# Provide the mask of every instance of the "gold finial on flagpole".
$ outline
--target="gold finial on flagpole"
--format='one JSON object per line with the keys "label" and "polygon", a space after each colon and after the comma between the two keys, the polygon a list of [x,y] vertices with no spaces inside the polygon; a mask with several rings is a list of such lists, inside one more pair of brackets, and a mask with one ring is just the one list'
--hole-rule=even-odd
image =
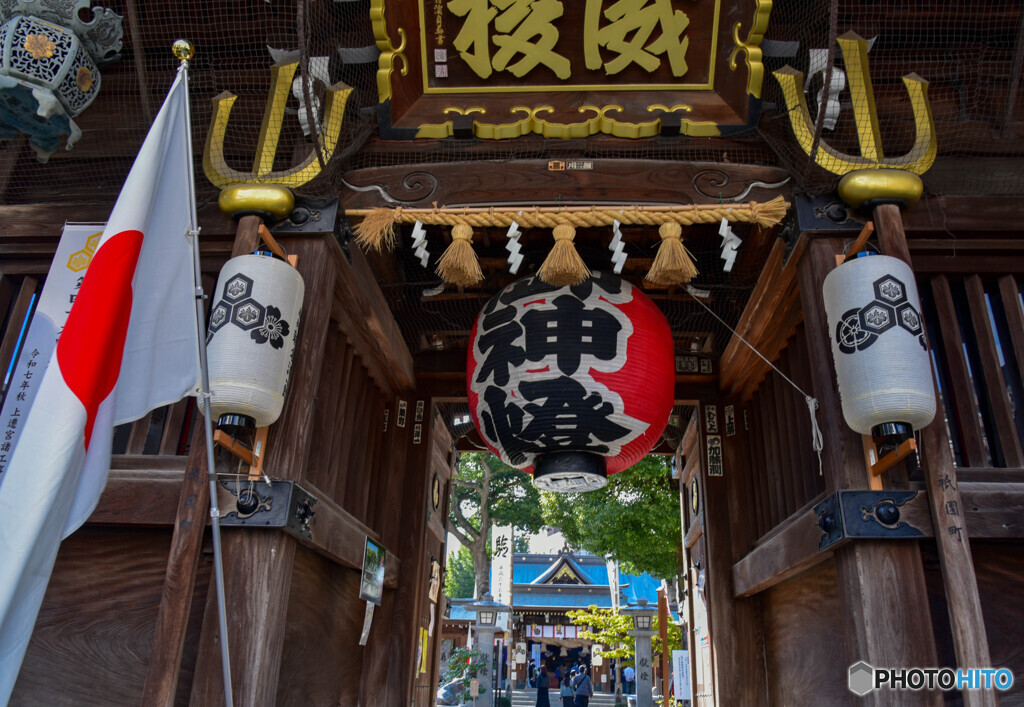
{"label": "gold finial on flagpole", "polygon": [[182,63],[188,61],[194,56],[194,45],[186,39],[177,39],[172,46],[172,51],[175,57],[179,59]]}

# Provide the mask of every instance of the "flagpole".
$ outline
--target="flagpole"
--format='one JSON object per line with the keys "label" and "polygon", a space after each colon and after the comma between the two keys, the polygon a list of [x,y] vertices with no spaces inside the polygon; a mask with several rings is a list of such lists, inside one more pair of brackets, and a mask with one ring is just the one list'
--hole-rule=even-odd
{"label": "flagpole", "polygon": [[[221,654],[225,698],[227,707],[233,707],[232,684],[231,679],[222,547],[220,529],[220,511],[217,500],[212,421],[210,414],[210,386],[206,346],[201,333],[197,325],[197,342],[200,359],[202,395],[207,413],[203,415],[207,458],[207,471],[210,487],[210,511],[213,546],[215,582],[218,608]],[[189,200],[192,224],[188,235],[193,241],[195,295],[197,323],[203,323],[205,314],[204,307],[205,295],[202,285],[198,243],[199,230],[195,190],[194,169],[188,169]],[[192,147],[190,100],[188,88],[188,60],[195,54],[192,44],[184,40],[174,42],[174,54],[181,62],[179,67],[185,86],[187,164],[192,165],[193,154]]]}

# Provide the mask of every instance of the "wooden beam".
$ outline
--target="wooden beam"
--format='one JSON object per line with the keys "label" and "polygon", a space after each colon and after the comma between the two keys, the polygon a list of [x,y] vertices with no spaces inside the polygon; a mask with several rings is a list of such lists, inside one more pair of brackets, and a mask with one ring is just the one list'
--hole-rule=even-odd
{"label": "wooden beam", "polygon": [[[937,657],[920,552],[915,541],[898,543],[872,542],[850,544],[835,551],[840,602],[848,617],[850,630],[847,635],[846,656],[849,665],[861,659],[873,665],[935,665]],[[797,267],[804,317],[809,360],[817,363],[810,370],[813,392],[824,412],[819,418],[824,444],[822,463],[828,491],[870,488],[869,473],[864,462],[860,437],[847,427],[840,413],[841,405],[831,358],[830,335],[821,294],[822,281],[835,266],[835,255],[842,251],[842,242],[832,239],[813,239]],[[936,704],[937,697],[920,693],[900,694],[901,705]],[[892,696],[875,691],[865,698],[865,704],[878,705],[894,704]]]}
{"label": "wooden beam", "polygon": [[[967,529],[963,521],[963,503],[958,486],[954,461],[943,415],[939,414],[932,422],[921,430],[924,475],[928,486],[928,496],[934,527],[939,531],[935,536],[940,562],[955,652],[959,667],[966,668],[991,664],[991,660]],[[976,275],[967,279],[967,292],[975,315],[974,322],[993,406],[1000,400],[1008,407],[1008,397],[995,354],[995,346],[988,316],[978,315],[988,311],[980,278]],[[900,258],[910,266],[911,260],[901,215],[898,206],[886,204],[874,208],[875,223],[880,227],[880,240],[884,254]],[[993,689],[975,691],[965,689],[961,692],[967,707],[994,706],[998,702]],[[1017,456],[1010,466],[1022,465],[1020,445],[1011,419],[1009,434],[1015,447],[1004,442],[1003,449],[1009,461],[1014,450]],[[991,374],[988,353],[994,361],[999,385]],[[934,383],[935,399],[940,400],[938,386]]]}
{"label": "wooden beam", "polygon": [[937,275],[931,279],[932,292],[943,348],[944,358],[949,374],[947,381],[952,407],[960,433],[963,451],[966,456],[966,465],[976,467],[988,463],[989,455],[984,443],[984,438],[975,395],[971,382],[972,378],[966,357],[962,337],[948,280],[945,275]]}
{"label": "wooden beam", "polygon": [[778,532],[755,548],[732,567],[733,590],[736,597],[752,596],[790,578],[831,557],[833,553],[831,549],[819,553],[818,546],[822,533],[817,516],[810,507],[805,507],[780,524]]}
{"label": "wooden beam", "polygon": [[[735,596],[752,596],[801,573],[832,556],[836,545],[819,552],[818,547],[822,534],[818,518],[812,509],[820,500],[820,496],[791,516],[736,564],[732,568]],[[990,483],[960,482],[959,487],[962,503],[963,520],[973,540],[1010,540],[1024,538],[1024,480],[1016,483]],[[914,515],[920,522],[922,514],[928,514],[926,498],[922,495],[913,501],[918,508]],[[938,537],[930,520],[918,526],[927,537]],[[948,528],[941,528],[939,535],[948,534]]]}
{"label": "wooden beam", "polygon": [[[288,605],[297,542],[285,533],[253,533],[247,529],[227,527],[223,529],[225,592],[232,599],[227,606],[233,692],[240,704],[252,705],[273,704],[276,698],[287,616],[281,609]],[[298,268],[305,281],[304,313],[296,344],[289,392],[279,420],[270,429],[265,468],[271,476],[302,482],[307,468],[316,400],[335,285],[336,267],[328,249],[335,244],[331,236],[295,237],[288,241],[288,251],[299,256]],[[190,703],[205,706],[223,701],[223,679],[219,660],[217,602],[207,601]],[[252,250],[251,238],[258,237],[258,221],[252,229],[244,216],[235,245],[238,250]]]}
{"label": "wooden beam", "polygon": [[[173,529],[170,548],[143,691],[142,704],[168,707],[175,704],[178,679],[188,630],[196,576],[199,568],[208,515],[210,493],[207,472],[207,450],[202,418],[197,416],[194,426],[193,441],[182,474],[177,477],[178,493],[161,504],[161,508],[175,513],[170,520]],[[144,498],[149,495],[137,487],[130,490],[129,498]],[[101,498],[100,507],[105,506]]]}
{"label": "wooden beam", "polygon": [[398,326],[363,254],[353,242],[349,246],[350,262],[335,243],[331,246],[330,252],[337,269],[341,307],[347,312],[346,333],[371,372],[380,371],[384,380],[378,382],[392,396],[415,389],[415,376],[412,356]]}
{"label": "wooden beam", "polygon": [[[796,280],[797,265],[808,242],[807,237],[802,235],[798,240],[787,260],[785,256],[786,244],[780,239],[776,241],[769,255],[761,274],[736,327],[737,335],[732,335],[720,361],[719,386],[722,391],[734,396],[746,387],[750,377],[765,370],[762,360],[751,350],[751,346],[760,351],[769,340],[785,342],[790,336],[800,317],[786,317],[787,310],[784,305],[793,302],[793,286]],[[739,337],[743,337],[748,343],[741,341]],[[786,318],[785,325],[779,325]]]}
{"label": "wooden beam", "polygon": [[1019,467],[1024,465],[1024,454],[1016,427],[997,346],[988,313],[989,309],[985,291],[980,276],[971,274],[965,282],[968,301],[972,315],[971,320],[977,344],[984,382],[992,412],[997,433],[999,449],[1002,453],[1004,464],[1009,467]]}

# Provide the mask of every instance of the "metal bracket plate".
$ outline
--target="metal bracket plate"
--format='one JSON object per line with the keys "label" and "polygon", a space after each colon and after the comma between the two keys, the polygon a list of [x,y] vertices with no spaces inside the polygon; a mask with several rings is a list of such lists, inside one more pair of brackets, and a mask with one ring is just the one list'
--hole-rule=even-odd
{"label": "metal bracket plate", "polygon": [[917,491],[837,491],[824,499],[814,507],[822,532],[819,551],[848,539],[884,539],[921,538],[927,535],[919,528]]}
{"label": "metal bracket plate", "polygon": [[270,486],[264,481],[250,482],[244,479],[230,479],[220,478],[219,482],[218,503],[221,508],[221,524],[226,526],[274,527],[283,529],[308,541],[312,539],[311,526],[315,518],[314,508],[318,499],[293,481],[274,481]]}
{"label": "metal bracket plate", "polygon": [[307,233],[330,233],[334,231],[339,203],[337,199],[316,199],[301,197],[296,197],[294,207],[290,215],[282,221],[274,225],[272,229],[273,234],[280,235]]}

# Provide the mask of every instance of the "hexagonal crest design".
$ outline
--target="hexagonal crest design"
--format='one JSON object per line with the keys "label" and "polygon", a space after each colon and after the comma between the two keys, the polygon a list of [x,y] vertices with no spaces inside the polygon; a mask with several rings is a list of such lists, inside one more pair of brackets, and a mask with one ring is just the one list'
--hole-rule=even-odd
{"label": "hexagonal crest design", "polygon": [[253,280],[246,276],[240,273],[233,276],[225,285],[223,294],[223,298],[231,302],[236,302],[250,295],[252,291]]}
{"label": "hexagonal crest design", "polygon": [[242,329],[247,331],[262,325],[265,318],[265,308],[254,300],[250,298],[236,304],[233,309],[231,317],[231,321]]}
{"label": "hexagonal crest design", "polygon": [[218,330],[229,321],[231,310],[227,304],[221,301],[215,307],[211,313],[209,321],[209,331],[212,333]]}
{"label": "hexagonal crest design", "polygon": [[863,661],[859,662],[851,666],[849,670],[849,679],[848,684],[850,691],[859,696],[864,696],[873,689],[873,669],[870,665]]}
{"label": "hexagonal crest design", "polygon": [[888,275],[874,281],[873,286],[876,298],[887,301],[892,304],[897,304],[906,300],[906,287],[901,281],[892,276]]}
{"label": "hexagonal crest design", "polygon": [[91,235],[87,238],[85,246],[85,250],[91,253],[95,253],[98,247],[100,240],[102,236],[102,232],[98,232]]}
{"label": "hexagonal crest design", "polygon": [[908,302],[897,307],[897,315],[900,325],[912,334],[917,335],[921,333],[922,329],[922,323],[920,315],[914,307]]}
{"label": "hexagonal crest design", "polygon": [[68,260],[67,267],[74,272],[80,272],[84,270],[89,266],[93,254],[85,249],[72,253]]}
{"label": "hexagonal crest design", "polygon": [[859,311],[859,318],[862,328],[876,334],[881,334],[896,326],[895,310],[890,306],[881,302],[873,302]]}

